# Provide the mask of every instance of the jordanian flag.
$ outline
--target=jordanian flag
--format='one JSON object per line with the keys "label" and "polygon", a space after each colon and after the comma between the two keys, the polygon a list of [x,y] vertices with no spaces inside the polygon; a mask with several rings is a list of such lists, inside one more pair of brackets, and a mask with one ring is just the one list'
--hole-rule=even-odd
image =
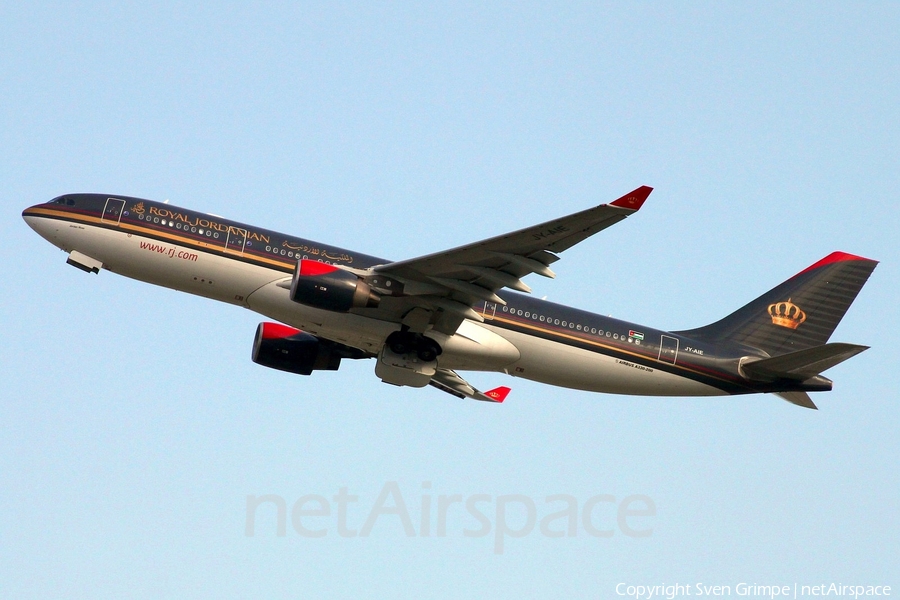
{"label": "jordanian flag", "polygon": [[637,340],[643,340],[644,338],[644,334],[633,330],[629,330],[628,336],[633,338]]}

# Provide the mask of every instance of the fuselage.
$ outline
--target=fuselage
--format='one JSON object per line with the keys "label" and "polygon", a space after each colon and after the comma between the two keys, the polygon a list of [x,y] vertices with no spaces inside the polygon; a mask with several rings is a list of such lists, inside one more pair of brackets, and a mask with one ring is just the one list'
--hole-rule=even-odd
{"label": "fuselage", "polygon": [[[24,210],[23,218],[40,235],[64,251],[93,259],[111,272],[245,308],[318,336],[376,355],[400,324],[368,317],[364,311],[341,313],[311,307],[291,301],[286,286],[298,260],[311,259],[349,269],[365,269],[391,261],[146,199],[95,194],[69,194]],[[678,334],[623,321],[504,290],[499,294],[506,304],[485,301],[474,307],[485,322],[464,321],[454,336],[431,333],[444,350],[438,361],[443,369],[495,371],[562,387],[608,393],[671,396],[709,396],[767,391],[741,377],[740,363],[743,359],[765,355],[751,348],[707,343]]]}

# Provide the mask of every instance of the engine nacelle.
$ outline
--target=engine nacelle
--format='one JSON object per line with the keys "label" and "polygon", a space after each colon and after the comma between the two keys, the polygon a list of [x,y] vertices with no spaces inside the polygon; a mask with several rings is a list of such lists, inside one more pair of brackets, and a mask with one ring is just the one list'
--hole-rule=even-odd
{"label": "engine nacelle", "polygon": [[297,329],[276,323],[265,322],[259,324],[253,344],[252,357],[253,362],[271,368],[303,375],[309,375],[315,370],[338,370],[342,356],[336,344],[323,340]]}
{"label": "engine nacelle", "polygon": [[300,259],[295,268],[290,290],[290,297],[292,301],[317,308],[339,312],[348,312],[353,308],[373,308],[378,306],[381,297],[371,290],[370,286],[353,273],[315,260]]}

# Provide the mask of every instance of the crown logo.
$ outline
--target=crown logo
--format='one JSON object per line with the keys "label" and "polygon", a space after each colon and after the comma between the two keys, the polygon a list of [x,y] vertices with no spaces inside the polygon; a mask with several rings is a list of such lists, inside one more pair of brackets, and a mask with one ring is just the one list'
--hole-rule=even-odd
{"label": "crown logo", "polygon": [[144,212],[144,203],[142,202],[138,202],[140,203],[135,204],[132,209],[135,213],[139,214],[143,214]]}
{"label": "crown logo", "polygon": [[772,323],[775,325],[792,329],[797,329],[798,326],[805,321],[807,317],[806,313],[788,299],[787,301],[774,303],[768,306],[768,312],[772,319]]}

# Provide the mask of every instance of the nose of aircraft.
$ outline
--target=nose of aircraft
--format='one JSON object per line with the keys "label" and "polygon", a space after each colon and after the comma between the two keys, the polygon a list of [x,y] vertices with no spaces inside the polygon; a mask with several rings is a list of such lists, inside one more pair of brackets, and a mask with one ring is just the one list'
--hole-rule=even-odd
{"label": "nose of aircraft", "polygon": [[33,227],[33,220],[37,217],[39,213],[39,209],[43,204],[38,204],[27,208],[22,212],[22,216],[26,223]]}
{"label": "nose of aircraft", "polygon": [[54,240],[57,221],[49,217],[47,213],[48,203],[42,203],[27,208],[22,212],[22,216],[25,222],[37,233],[50,242],[55,244]]}

